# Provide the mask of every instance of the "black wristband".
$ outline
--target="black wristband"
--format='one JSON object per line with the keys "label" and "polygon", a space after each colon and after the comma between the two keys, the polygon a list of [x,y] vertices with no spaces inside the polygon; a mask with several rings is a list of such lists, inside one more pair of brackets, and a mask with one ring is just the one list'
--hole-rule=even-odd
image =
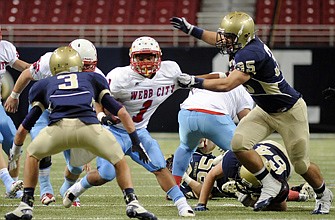
{"label": "black wristband", "polygon": [[196,26],[194,26],[190,34],[191,35],[195,37],[196,38],[201,40],[204,30]]}
{"label": "black wristband", "polygon": [[140,141],[137,133],[135,129],[135,131],[131,133],[129,133],[129,135],[133,145],[137,145],[140,144]]}
{"label": "black wristband", "polygon": [[204,79],[202,78],[195,78],[195,83],[192,87],[196,88],[203,89],[203,85]]}

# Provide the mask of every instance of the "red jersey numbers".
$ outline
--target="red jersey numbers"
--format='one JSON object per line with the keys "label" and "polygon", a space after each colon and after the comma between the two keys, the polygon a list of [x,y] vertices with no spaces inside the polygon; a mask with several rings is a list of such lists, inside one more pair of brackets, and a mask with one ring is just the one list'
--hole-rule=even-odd
{"label": "red jersey numbers", "polygon": [[132,118],[135,123],[138,123],[142,121],[143,120],[143,116],[146,111],[147,113],[148,108],[152,105],[153,100],[148,100],[144,102],[142,106],[142,107],[137,115]]}

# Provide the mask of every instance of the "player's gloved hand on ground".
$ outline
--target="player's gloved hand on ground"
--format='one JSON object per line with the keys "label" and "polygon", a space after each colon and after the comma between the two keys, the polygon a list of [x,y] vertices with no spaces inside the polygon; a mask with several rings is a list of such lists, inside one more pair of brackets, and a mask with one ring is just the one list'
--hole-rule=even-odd
{"label": "player's gloved hand on ground", "polygon": [[103,125],[107,125],[108,126],[117,124],[121,122],[121,121],[118,117],[111,115],[107,115],[101,118],[101,122]]}
{"label": "player's gloved hand on ground", "polygon": [[206,206],[205,204],[199,203],[198,203],[194,209],[196,211],[208,211],[209,210]]}
{"label": "player's gloved hand on ground", "polygon": [[330,87],[322,91],[322,96],[323,94],[324,99],[328,100],[335,99],[335,89]]}
{"label": "player's gloved hand on ground", "polygon": [[173,26],[174,27],[180,30],[189,35],[190,35],[194,27],[194,25],[192,25],[189,23],[187,21],[183,16],[182,18],[176,17],[172,17],[171,19],[170,17],[170,22]]}
{"label": "player's gloved hand on ground", "polygon": [[10,152],[8,164],[8,169],[9,171],[13,170],[17,168],[17,162],[19,159],[23,151],[22,148],[22,146],[18,146],[13,143],[13,145],[11,149],[10,148]]}
{"label": "player's gloved hand on ground", "polygon": [[130,133],[129,134],[130,137],[132,142],[132,152],[138,152],[139,154],[139,159],[143,161],[144,163],[148,163],[151,162],[151,161],[145,149],[140,141],[137,133],[136,130],[134,132]]}

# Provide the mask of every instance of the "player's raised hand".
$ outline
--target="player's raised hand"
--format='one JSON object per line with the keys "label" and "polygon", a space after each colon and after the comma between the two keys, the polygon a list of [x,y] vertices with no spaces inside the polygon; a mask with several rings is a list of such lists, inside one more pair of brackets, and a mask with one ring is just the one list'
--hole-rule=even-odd
{"label": "player's raised hand", "polygon": [[189,23],[187,21],[183,16],[182,18],[176,17],[172,17],[171,19],[170,17],[170,22],[173,26],[174,27],[180,30],[189,35],[190,35],[194,27],[194,25],[192,25]]}

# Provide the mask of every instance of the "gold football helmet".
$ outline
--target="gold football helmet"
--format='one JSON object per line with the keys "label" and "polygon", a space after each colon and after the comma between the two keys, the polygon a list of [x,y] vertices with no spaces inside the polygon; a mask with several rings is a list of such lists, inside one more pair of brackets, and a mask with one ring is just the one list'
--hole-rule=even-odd
{"label": "gold football helmet", "polygon": [[226,54],[234,54],[240,49],[246,46],[251,40],[255,38],[255,27],[253,19],[247,14],[243,12],[231,12],[223,18],[221,22],[220,27],[217,32],[216,46],[220,51],[221,53]]}
{"label": "gold football helmet", "polygon": [[50,69],[53,75],[56,75],[60,73],[67,72],[81,72],[83,68],[83,62],[78,52],[74,49],[68,46],[63,46],[56,49],[51,56],[50,59],[49,63]]}

